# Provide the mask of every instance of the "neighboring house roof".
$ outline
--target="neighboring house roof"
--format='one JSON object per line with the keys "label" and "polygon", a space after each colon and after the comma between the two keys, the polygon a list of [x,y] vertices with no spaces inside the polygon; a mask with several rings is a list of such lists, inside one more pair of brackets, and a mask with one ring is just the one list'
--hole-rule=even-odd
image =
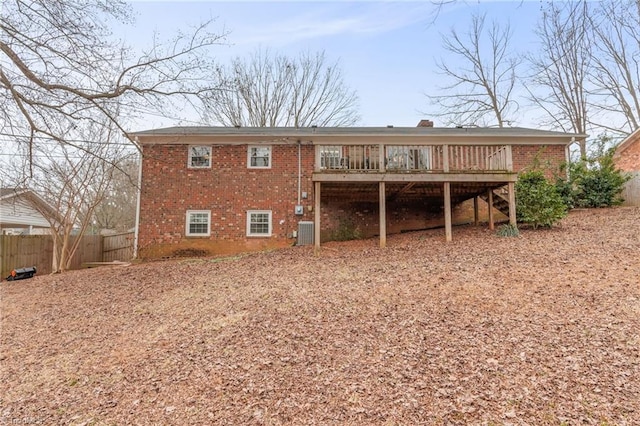
{"label": "neighboring house roof", "polygon": [[619,168],[625,171],[640,171],[640,128],[639,128],[622,141],[617,147],[614,156],[614,161]]}
{"label": "neighboring house roof", "polygon": [[291,127],[220,127],[192,126],[190,127],[173,127],[134,132],[129,135],[133,137],[137,137],[141,143],[168,144],[190,143],[199,137],[206,137],[222,143],[254,143],[258,142],[281,143],[291,143],[299,140],[308,143],[325,143],[330,141],[353,142],[358,140],[376,143],[396,141],[398,143],[410,143],[418,140],[423,141],[431,139],[441,141],[445,139],[452,142],[463,141],[487,142],[509,139],[515,144],[567,144],[584,139],[588,135],[516,127],[510,128],[485,128],[477,127],[451,128],[429,127],[314,127],[295,128]]}
{"label": "neighboring house roof", "polygon": [[0,188],[0,200],[3,200],[7,198],[10,198],[26,191],[26,189],[18,188]]}
{"label": "neighboring house roof", "polygon": [[46,218],[39,212],[43,210],[48,211],[56,218],[57,214],[51,206],[37,194],[29,189],[21,188],[0,188],[0,227],[7,228],[19,228],[29,226],[48,228],[50,225]]}

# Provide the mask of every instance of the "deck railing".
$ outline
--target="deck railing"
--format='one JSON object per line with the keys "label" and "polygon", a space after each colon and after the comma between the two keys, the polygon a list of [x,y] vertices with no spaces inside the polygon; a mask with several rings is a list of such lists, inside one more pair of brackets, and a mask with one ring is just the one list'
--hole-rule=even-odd
{"label": "deck railing", "polygon": [[316,171],[365,172],[456,172],[460,173],[513,171],[511,145],[443,145],[316,145]]}

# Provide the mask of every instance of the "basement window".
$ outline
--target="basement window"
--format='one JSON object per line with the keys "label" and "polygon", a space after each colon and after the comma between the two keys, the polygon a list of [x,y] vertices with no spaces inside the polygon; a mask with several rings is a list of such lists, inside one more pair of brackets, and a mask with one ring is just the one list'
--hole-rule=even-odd
{"label": "basement window", "polygon": [[191,210],[187,211],[186,222],[186,236],[202,236],[206,237],[210,236],[210,221],[211,215],[210,211],[206,210],[198,211]]}
{"label": "basement window", "polygon": [[253,236],[266,237],[271,236],[272,230],[272,212],[268,210],[263,211],[247,211],[247,236]]}
{"label": "basement window", "polygon": [[188,148],[189,152],[188,167],[191,168],[211,168],[211,146],[189,146]]}
{"label": "basement window", "polygon": [[248,146],[248,168],[271,168],[271,146]]}

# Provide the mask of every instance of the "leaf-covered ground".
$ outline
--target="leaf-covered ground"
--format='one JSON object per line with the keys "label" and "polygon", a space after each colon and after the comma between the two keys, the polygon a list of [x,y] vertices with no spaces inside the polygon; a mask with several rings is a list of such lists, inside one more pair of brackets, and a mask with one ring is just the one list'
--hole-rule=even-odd
{"label": "leaf-covered ground", "polygon": [[0,424],[173,424],[196,425],[222,424],[489,425],[640,425],[640,208],[573,211],[556,229],[522,231],[520,238],[502,238],[483,227],[454,227],[454,242],[446,244],[442,229],[389,237],[387,249],[378,249],[376,240],[326,244],[317,257],[310,246],[222,259],[185,259],[78,271],[1,284]]}

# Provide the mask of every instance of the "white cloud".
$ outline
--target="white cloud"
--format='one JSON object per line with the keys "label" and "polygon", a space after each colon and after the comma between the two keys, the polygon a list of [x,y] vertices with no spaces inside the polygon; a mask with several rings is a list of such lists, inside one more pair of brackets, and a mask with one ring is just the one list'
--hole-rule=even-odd
{"label": "white cloud", "polygon": [[276,45],[284,45],[316,38],[343,36],[371,36],[396,30],[424,21],[426,27],[431,16],[432,6],[427,3],[385,3],[353,3],[349,4],[335,3],[310,4],[305,10],[300,10],[300,5],[293,10],[287,7],[288,3],[262,5],[262,7],[270,6],[281,11],[266,18],[272,20],[268,23],[260,26],[253,26],[249,23],[232,29],[231,41],[237,45],[253,44]]}

